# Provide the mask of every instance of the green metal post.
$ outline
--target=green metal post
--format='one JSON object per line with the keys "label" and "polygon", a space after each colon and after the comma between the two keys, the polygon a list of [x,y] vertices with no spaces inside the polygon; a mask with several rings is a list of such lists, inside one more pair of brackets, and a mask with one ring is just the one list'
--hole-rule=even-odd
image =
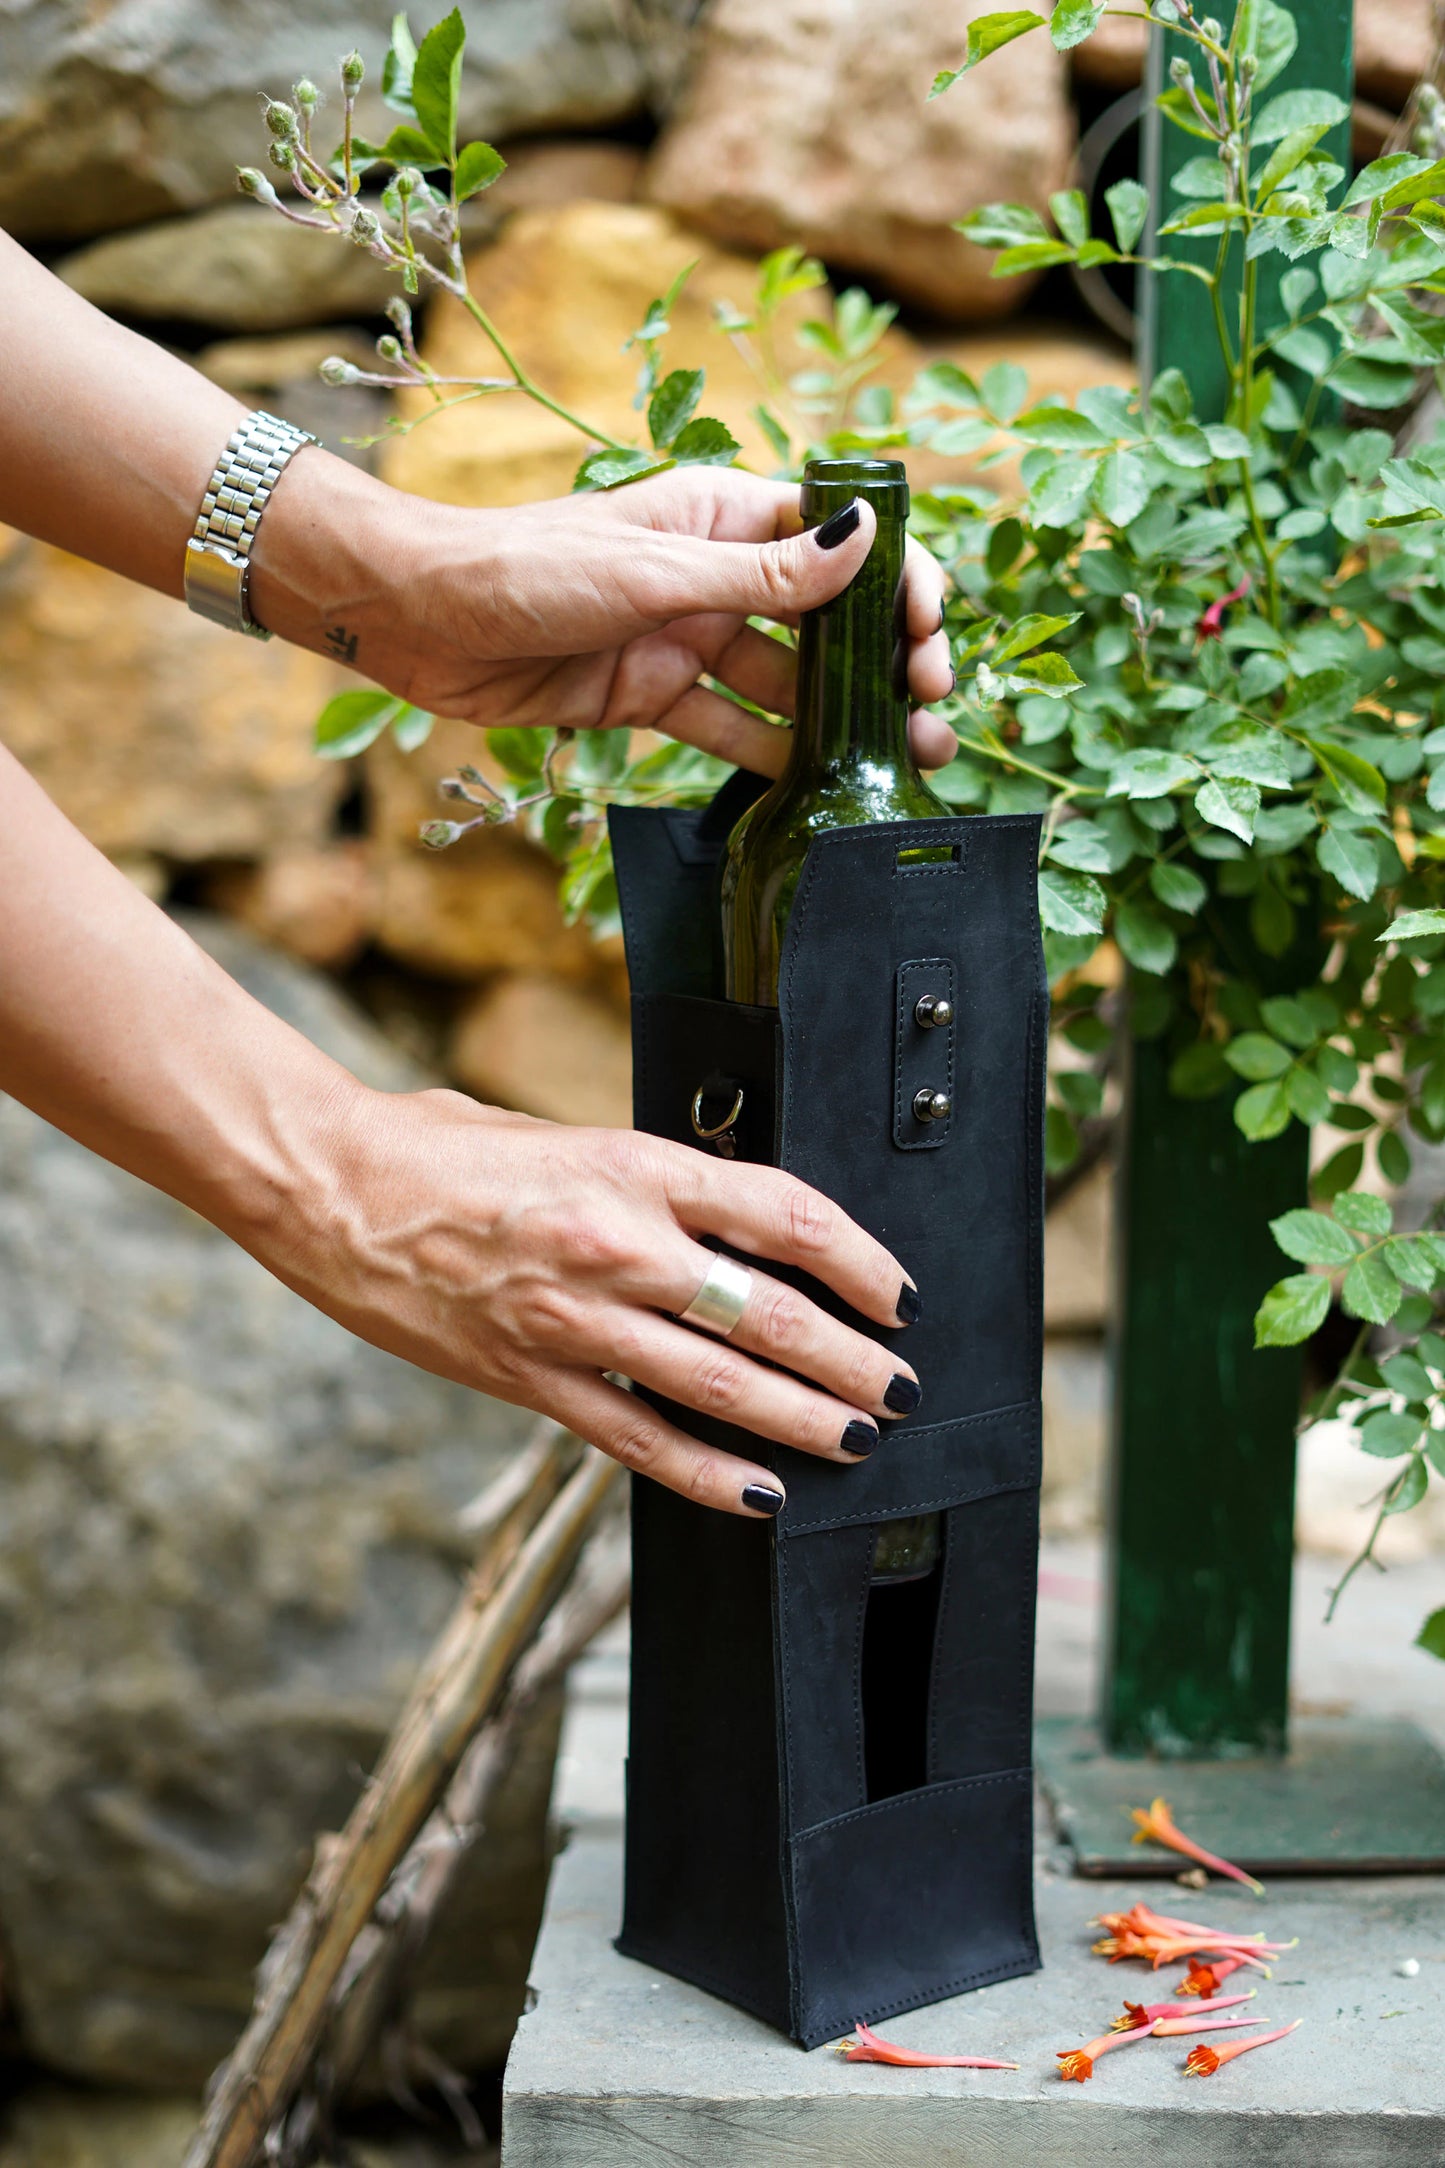
{"label": "green metal post", "polygon": [[[1307,1138],[1298,1127],[1266,1144],[1250,1144],[1235,1130],[1228,1100],[1184,1101],[1167,1092],[1165,1047],[1145,1041],[1135,1045],[1126,1105],[1120,1206],[1121,1280],[1110,1542],[1110,1621],[1102,1729],[1113,1752],[1191,1756],[1283,1751],[1286,1742],[1290,1588],[1293,1544],[1294,1433],[1302,1374],[1297,1354],[1252,1350],[1252,1317],[1259,1298],[1282,1268],[1266,1222],[1307,1195]],[[1175,275],[1144,280],[1139,361],[1144,382],[1171,365],[1185,371],[1202,419],[1222,419],[1228,392],[1206,291],[1199,281]],[[1352,96],[1351,0],[1292,0],[1300,39],[1295,57],[1264,95],[1307,86]],[[1165,123],[1146,107],[1143,168],[1156,204],[1170,204],[1170,176],[1204,146]],[[1318,963],[1312,935],[1280,963],[1254,959],[1264,992],[1296,987]],[[1156,29],[1149,73],[1156,94],[1182,41]],[[1260,325],[1277,320],[1280,257],[1270,256],[1259,300]],[[1212,252],[1217,245],[1170,238],[1169,253]],[[1330,151],[1348,167],[1348,128]]]}

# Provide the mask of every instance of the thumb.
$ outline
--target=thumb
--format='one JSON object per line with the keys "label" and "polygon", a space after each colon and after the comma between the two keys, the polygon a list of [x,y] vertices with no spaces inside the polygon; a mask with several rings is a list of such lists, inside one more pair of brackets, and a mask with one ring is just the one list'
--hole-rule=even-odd
{"label": "thumb", "polygon": [[775,541],[757,545],[678,537],[681,547],[668,566],[669,615],[683,616],[701,611],[764,616],[787,621],[830,600],[847,586],[865,561],[876,533],[875,514],[865,500],[854,498],[818,526]]}

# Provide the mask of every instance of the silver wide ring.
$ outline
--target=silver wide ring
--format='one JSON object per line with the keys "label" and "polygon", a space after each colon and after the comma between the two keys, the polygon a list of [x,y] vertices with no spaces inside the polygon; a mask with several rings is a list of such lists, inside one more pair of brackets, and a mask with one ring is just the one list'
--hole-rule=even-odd
{"label": "silver wide ring", "polygon": [[714,1259],[699,1289],[685,1309],[678,1313],[679,1321],[699,1327],[722,1338],[730,1336],[744,1314],[753,1283],[752,1271],[719,1253]]}

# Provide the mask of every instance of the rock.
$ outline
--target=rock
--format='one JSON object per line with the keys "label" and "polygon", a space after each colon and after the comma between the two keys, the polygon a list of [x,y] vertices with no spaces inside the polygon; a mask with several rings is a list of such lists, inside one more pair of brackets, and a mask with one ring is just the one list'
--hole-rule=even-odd
{"label": "rock", "polygon": [[344,239],[299,226],[253,202],[239,199],[203,211],[105,236],[60,261],[54,268],[64,281],[91,302],[115,315],[202,323],[233,331],[277,331],[349,318],[380,316],[400,281],[390,269]]}
{"label": "rock", "polygon": [[[228,330],[270,333],[353,318],[379,317],[401,286],[398,274],[342,238],[302,227],[253,202],[239,200],[105,236],[56,263],[59,277],[97,306],[124,317],[203,323]],[[629,145],[601,142],[519,144],[500,180],[468,206],[465,229],[475,244],[490,238],[513,211],[586,197],[625,202],[637,192],[642,154]]]}
{"label": "rock", "polygon": [[[427,1648],[453,1605],[467,1547],[456,1514],[525,1436],[530,1417],[419,1371],[348,1336],[193,1215],[75,1144],[12,1101],[0,1100],[0,1923],[24,2048],[54,2069],[128,2087],[197,2088],[231,2044],[250,2005],[252,1971],[305,1872],[316,1832],[339,1827]],[[544,1710],[423,1981],[418,2013],[440,2051],[458,2066],[496,2065],[520,2005],[545,1872],[544,1822],[556,1709]],[[410,1088],[419,1076],[325,980],[218,921],[187,922],[254,993],[378,1089]]]}
{"label": "rock", "polygon": [[[777,463],[753,416],[764,387],[712,318],[714,302],[748,303],[756,281],[753,264],[700,242],[656,207],[576,203],[557,211],[529,212],[513,220],[498,243],[470,260],[474,285],[527,368],[564,403],[624,440],[638,437],[642,421],[634,406],[636,359],[621,348],[653,297],[690,261],[697,265],[671,315],[665,366],[706,369],[702,410],[724,420],[743,446],[743,462],[768,473]],[[584,447],[575,429],[530,401],[511,396],[461,404],[382,447],[382,472],[399,487],[453,504],[503,505],[567,493]],[[991,330],[915,339],[894,326],[880,344],[878,380],[902,396],[924,365],[945,357],[978,374],[999,360],[1017,360],[1028,372],[1031,399],[1100,382],[1133,383],[1137,372],[1123,343],[1065,325],[1032,322]],[[443,299],[429,313],[423,349],[429,363],[443,375],[485,375],[496,362],[480,331],[460,309]],[[806,317],[827,312],[828,295],[814,291],[781,311],[776,344],[785,375],[816,361],[792,334]],[[907,453],[915,486],[973,477],[978,460],[946,459],[919,447]],[[403,393],[398,404],[409,417],[423,411],[417,396]],[[989,475],[994,487],[1014,470],[999,467]]]}
{"label": "rock", "polygon": [[1401,111],[1418,85],[1432,76],[1437,42],[1431,0],[1354,0],[1355,80],[1362,97]]}
{"label": "rock", "polygon": [[[763,391],[755,375],[714,322],[714,302],[748,303],[757,279],[753,262],[700,243],[665,212],[653,206],[576,202],[559,208],[525,211],[509,222],[497,244],[470,258],[473,286],[526,369],[561,403],[626,441],[646,432],[633,402],[638,374],[636,353],[622,350],[652,301],[689,264],[697,265],[670,314],[667,368],[705,367],[707,380],[700,411],[723,418],[741,443],[745,462],[767,472],[777,463],[752,413]],[[457,405],[385,447],[383,473],[400,488],[458,504],[504,505],[567,492],[587,444],[577,431],[545,409],[515,394]],[[442,296],[428,312],[423,352],[432,366],[445,375],[495,374],[496,353],[461,307]],[[818,295],[808,295],[788,309],[781,326],[784,352],[791,350],[790,328],[817,310]],[[416,394],[401,394],[398,405],[410,417],[422,411]],[[805,352],[799,347],[789,367],[802,366]]]}
{"label": "rock", "polygon": [[1139,83],[1142,78],[1150,30],[1144,18],[1121,15],[1106,15],[1092,35],[1071,50],[1069,56],[1075,80],[1124,91]]}
{"label": "rock", "polygon": [[[375,138],[391,120],[376,95],[393,0],[315,0],[303,10],[248,10],[243,23],[229,0],[119,0],[99,10],[87,0],[8,0],[0,18],[0,224],[23,237],[78,238],[224,200],[234,191],[236,165],[259,163],[265,140],[257,113],[257,90],[284,96],[298,75],[311,75],[329,99],[320,136],[327,151],[335,139],[335,57],[355,42],[368,64],[368,84],[358,110],[360,133]],[[691,0],[650,0],[646,10],[624,12],[607,0],[489,0],[471,12],[461,100],[461,134],[493,140],[606,127],[642,112],[651,94],[655,57],[670,71],[692,13]]]}
{"label": "rock", "polygon": [[1015,310],[1030,288],[1028,279],[990,280],[991,257],[951,231],[951,223],[985,200],[1003,198],[1044,206],[1049,192],[1065,185],[1074,138],[1064,60],[1042,36],[1018,41],[936,101],[926,99],[934,73],[963,59],[970,18],[988,12],[988,0],[900,0],[888,11],[886,33],[873,10],[830,6],[827,0],[717,0],[705,17],[691,83],[653,154],[648,193],[718,241],[757,252],[795,241],[827,260],[949,320],[991,318]]}
{"label": "rock", "polygon": [[212,907],[241,922],[261,939],[311,964],[341,969],[354,960],[365,943],[375,917],[374,888],[367,847],[360,839],[343,839],[324,848],[284,850],[255,867],[225,868],[211,880],[207,899]]}
{"label": "rock", "polygon": [[205,375],[251,405],[264,407],[317,436],[329,450],[372,473],[379,465],[376,441],[383,435],[392,406],[389,392],[359,385],[333,386],[320,379],[320,363],[333,354],[367,370],[379,367],[374,343],[352,326],[333,327],[225,340],[209,345],[194,357],[194,365]]}
{"label": "rock", "polygon": [[188,2099],[143,2100],[132,2095],[96,2093],[45,2085],[26,2088],[9,2104],[3,2151],[4,2168],[178,2168],[199,2119],[198,2103]]}
{"label": "rock", "polygon": [[242,640],[190,613],[176,601],[48,546],[23,542],[0,566],[0,737],[91,839],[114,856],[151,854],[177,861],[259,857],[284,846],[317,844],[327,833],[348,779],[309,751],[313,715],[344,679],[333,663],[282,643]]}
{"label": "rock", "polygon": [[414,969],[452,980],[476,979],[509,967],[583,980],[606,970],[585,928],[565,925],[558,900],[559,866],[515,828],[481,830],[439,853],[418,842],[420,825],[445,810],[437,794],[437,782],[465,761],[487,769],[485,735],[461,722],[439,722],[424,747],[403,755],[387,737],[366,755],[375,903],[374,934],[380,948]]}
{"label": "rock", "polygon": [[483,1100],[559,1122],[621,1128],[632,1127],[630,1034],[624,1017],[599,998],[555,979],[515,973],[496,978],[461,1014],[447,1065],[456,1080]]}

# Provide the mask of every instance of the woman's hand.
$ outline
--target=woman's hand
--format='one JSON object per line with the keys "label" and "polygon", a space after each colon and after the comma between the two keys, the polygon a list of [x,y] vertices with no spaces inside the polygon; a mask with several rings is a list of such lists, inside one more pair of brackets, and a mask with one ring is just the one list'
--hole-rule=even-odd
{"label": "woman's hand", "polygon": [[366,1340],[474,1389],[548,1413],[622,1462],[699,1502],[734,1513],[776,1514],[784,1489],[770,1469],[699,1443],[607,1377],[618,1372],[690,1409],[834,1461],[853,1465],[877,1443],[879,1423],[918,1404],[918,1386],[910,1365],[758,1268],[744,1314],[727,1342],[677,1323],[714,1261],[707,1239],[813,1274],[874,1323],[896,1328],[917,1309],[899,1262],[824,1197],[782,1172],[718,1161],[685,1147],[625,1131],[566,1128],[487,1108],[446,1090],[391,1096],[355,1087],[339,1091],[327,1124],[326,1183],[302,1209],[239,1235],[279,1277]]}
{"label": "woman's hand", "polygon": [[[792,716],[795,669],[793,651],[746,622],[755,615],[788,624],[842,590],[865,559],[876,529],[871,509],[860,500],[855,530],[827,549],[801,528],[797,488],[732,469],[689,467],[603,493],[584,493],[502,510],[468,511],[413,499],[308,451],[289,466],[258,534],[251,589],[258,619],[306,645],[330,645],[383,687],[422,706],[481,725],[653,728],[762,774],[781,773],[787,736],[700,684],[709,675],[767,711]],[[906,568],[904,633],[909,688],[921,703],[945,698],[954,681],[942,625],[943,573],[931,555],[910,540]],[[926,767],[945,764],[957,751],[953,731],[936,717],[913,715],[914,750]],[[329,599],[310,602],[320,567],[303,544],[330,528]],[[343,533],[353,536],[355,601],[347,602]]]}

